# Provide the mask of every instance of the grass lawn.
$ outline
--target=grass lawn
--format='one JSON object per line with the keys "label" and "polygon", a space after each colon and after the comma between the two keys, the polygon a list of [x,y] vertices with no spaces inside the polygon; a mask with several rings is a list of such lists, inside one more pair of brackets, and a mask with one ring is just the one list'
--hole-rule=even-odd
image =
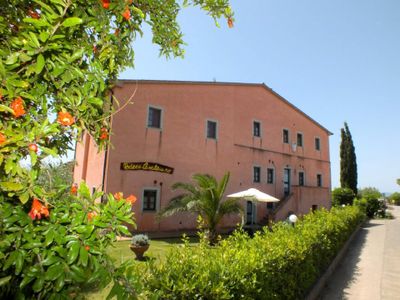
{"label": "grass lawn", "polygon": [[[181,238],[171,238],[169,239],[155,239],[150,241],[150,246],[149,250],[145,253],[145,257],[149,258],[153,258],[157,260],[162,260],[167,256],[168,251],[182,244]],[[118,265],[125,261],[129,259],[135,259],[135,254],[129,249],[130,239],[125,241],[119,241],[114,243],[114,247],[110,247],[108,251],[111,256],[115,259],[115,264]],[[101,300],[106,298],[112,286],[111,285],[100,291],[94,293],[90,293],[86,294],[86,298],[93,300]],[[190,237],[190,245],[196,246],[198,243],[198,237]],[[141,262],[137,261],[137,263],[143,264],[146,262]]]}
{"label": "grass lawn", "polygon": [[[182,242],[181,238],[170,238],[168,239],[155,239],[150,241],[150,246],[149,250],[145,253],[145,257],[153,258],[163,260],[169,250],[179,246]],[[111,247],[108,252],[115,260],[117,265],[129,259],[135,259],[135,254],[129,249],[130,239],[125,241],[119,241],[114,243],[114,247]],[[198,242],[198,238],[193,237],[189,239],[191,245],[196,245]]]}

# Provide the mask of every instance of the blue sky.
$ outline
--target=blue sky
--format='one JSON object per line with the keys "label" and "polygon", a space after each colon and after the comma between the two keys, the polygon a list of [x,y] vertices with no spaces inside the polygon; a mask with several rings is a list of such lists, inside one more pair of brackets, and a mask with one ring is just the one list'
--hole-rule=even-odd
{"label": "blue sky", "polygon": [[179,19],[187,44],[185,58],[167,60],[158,56],[158,48],[151,43],[151,33],[146,29],[145,36],[134,43],[135,55],[135,68],[126,70],[119,78],[140,79],[185,80],[243,82],[258,83],[263,82],[334,133],[330,140],[332,171],[332,187],[339,187],[339,155],[340,133],[344,121],[348,122],[356,149],[359,177],[359,188],[370,186],[376,187],[383,192],[391,192],[400,190],[395,181],[400,177],[400,140],[399,136],[400,90],[400,0],[336,0],[303,1],[289,0],[260,0],[246,1],[235,0],[230,2],[235,13],[235,27],[229,30],[225,20],[220,20],[220,28],[215,27],[214,21],[197,8],[183,9]]}

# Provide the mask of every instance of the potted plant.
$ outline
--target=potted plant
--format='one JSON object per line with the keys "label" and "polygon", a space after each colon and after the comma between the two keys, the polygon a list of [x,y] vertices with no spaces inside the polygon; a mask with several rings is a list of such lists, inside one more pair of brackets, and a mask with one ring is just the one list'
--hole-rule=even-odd
{"label": "potted plant", "polygon": [[144,254],[148,249],[150,245],[150,240],[147,235],[143,234],[138,234],[133,236],[131,242],[130,249],[135,253],[137,260],[143,260],[143,256]]}

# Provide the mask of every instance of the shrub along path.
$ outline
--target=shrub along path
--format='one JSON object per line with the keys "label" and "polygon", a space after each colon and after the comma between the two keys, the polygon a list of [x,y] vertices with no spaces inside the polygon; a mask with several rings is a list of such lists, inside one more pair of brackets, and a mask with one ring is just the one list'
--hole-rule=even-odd
{"label": "shrub along path", "polygon": [[396,219],[390,220],[372,220],[365,224],[358,234],[336,270],[332,275],[328,282],[329,282],[320,296],[320,299],[326,300],[341,299],[361,300],[367,299],[371,300],[380,299],[400,299],[400,206],[392,206],[393,210],[390,211]]}

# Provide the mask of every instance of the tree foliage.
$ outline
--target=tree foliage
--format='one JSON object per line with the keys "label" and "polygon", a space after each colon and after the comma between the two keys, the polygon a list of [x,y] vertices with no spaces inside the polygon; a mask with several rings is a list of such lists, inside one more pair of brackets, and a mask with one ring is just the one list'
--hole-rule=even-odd
{"label": "tree foliage", "polygon": [[350,131],[346,122],[344,124],[344,128],[341,129],[340,159],[340,182],[342,188],[350,188],[357,196],[357,180],[358,182],[357,167],[355,149]]}
{"label": "tree foliage", "polygon": [[364,198],[368,200],[371,199],[379,199],[382,197],[382,193],[376,188],[372,187],[366,187],[359,190],[359,196],[360,198]]}
{"label": "tree foliage", "polygon": [[[143,25],[148,24],[152,30],[154,43],[160,46],[160,54],[169,57],[183,55],[183,39],[176,19],[181,7],[189,5],[198,6],[216,20],[220,17],[228,18],[228,25],[232,25],[233,16],[227,0],[184,0],[182,5],[178,1],[128,0],[11,0],[2,2],[0,9],[0,127],[0,275],[0,298],[26,295],[33,298],[75,298],[84,283],[92,284],[97,283],[100,288],[114,279],[113,295],[126,299],[133,295],[131,287],[118,288],[124,284],[123,269],[114,268],[105,251],[119,233],[127,233],[125,224],[133,222],[128,199],[117,199],[109,194],[107,204],[96,204],[94,200],[102,196],[100,192],[92,195],[85,184],[70,187],[70,193],[60,195],[53,181],[42,182],[42,161],[49,156],[59,157],[67,152],[83,131],[88,132],[102,149],[108,142],[110,116],[114,113],[112,103],[129,103],[130,99],[115,99],[110,91],[116,82],[119,72],[128,66],[133,66],[134,53],[132,45],[136,37],[142,34]],[[23,165],[24,160],[30,163],[29,169]]]}
{"label": "tree foliage", "polygon": [[193,180],[196,184],[177,182],[172,187],[173,190],[183,190],[184,193],[170,200],[169,204],[160,212],[160,216],[165,217],[170,216],[179,212],[190,212],[198,214],[204,223],[205,228],[208,232],[209,239],[212,244],[216,242],[216,234],[217,226],[225,215],[242,213],[242,208],[237,199],[231,198],[224,201],[224,195],[229,179],[230,174],[226,173],[219,183],[213,176],[205,174],[197,174],[193,175]]}
{"label": "tree foliage", "polygon": [[353,201],[356,196],[352,190],[348,188],[335,188],[332,192],[332,201],[334,206],[348,205],[352,205],[353,203]]}

